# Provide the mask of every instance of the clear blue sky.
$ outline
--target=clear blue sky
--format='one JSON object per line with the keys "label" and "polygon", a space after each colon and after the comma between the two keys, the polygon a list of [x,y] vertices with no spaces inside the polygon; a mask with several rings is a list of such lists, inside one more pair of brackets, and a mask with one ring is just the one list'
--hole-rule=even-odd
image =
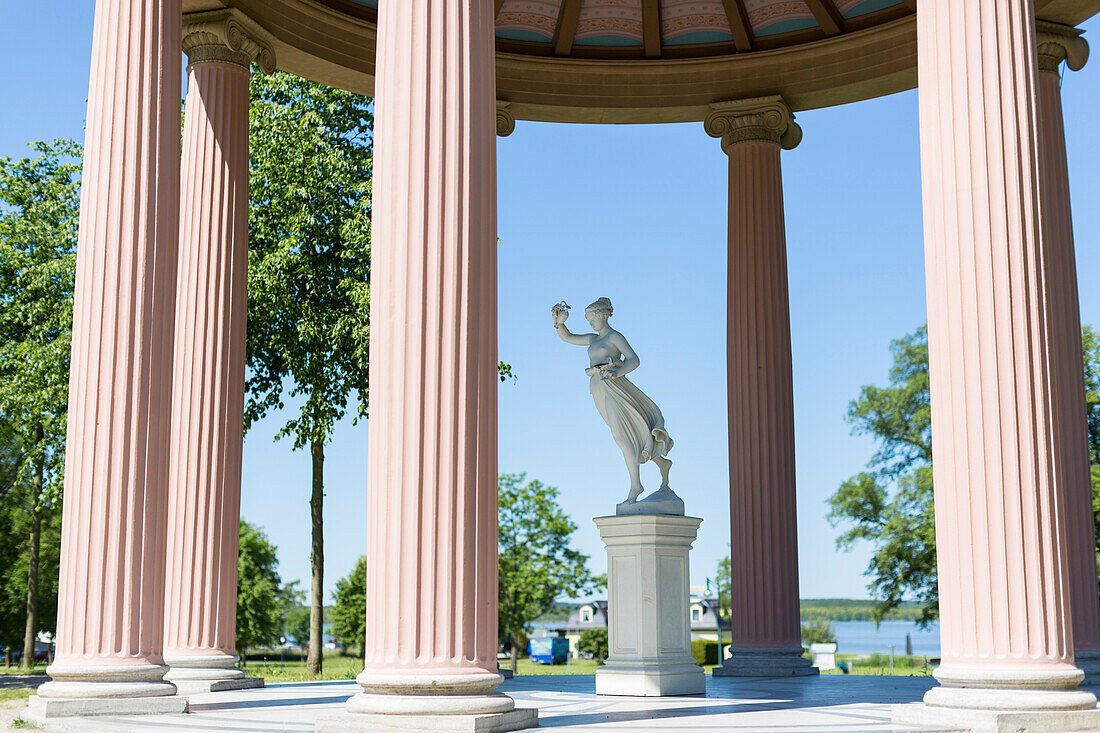
{"label": "clear blue sky", "polygon": [[[628,489],[621,457],[588,396],[584,350],[559,342],[550,324],[549,307],[563,298],[576,308],[570,325],[580,330],[584,305],[604,295],[616,304],[613,325],[627,336],[644,363],[632,378],[660,405],[674,440],[672,483],[692,513],[705,518],[691,562],[694,584],[711,575],[729,540],[725,386],[726,157],[699,124],[640,126],[583,126],[520,122],[513,136],[499,140],[500,356],[514,365],[519,380],[500,386],[500,466],[560,487],[562,504],[578,524],[576,543],[604,570],[603,549],[590,517],[610,512]],[[806,137],[798,149],[783,154],[795,381],[801,581],[802,597],[865,597],[867,549],[838,553],[824,502],[842,480],[860,470],[874,449],[870,440],[851,436],[844,418],[848,402],[865,383],[884,383],[890,363],[888,343],[925,322],[916,91],[881,99],[798,115]],[[90,53],[92,0],[0,1],[0,101],[0,156],[24,156],[27,141],[65,136],[82,139]],[[279,548],[282,575],[309,584],[309,456],[271,439],[282,420],[275,416],[254,427],[246,439],[242,515],[266,530]],[[1100,292],[1093,286],[1100,271],[1100,143],[1092,123],[1100,116],[1100,69],[1095,61],[1080,73],[1066,72],[1063,86],[1084,323],[1100,324]],[[367,428],[343,423],[327,450],[326,587],[347,573],[365,549]],[[656,488],[657,470],[650,464],[642,469],[647,488]],[[1084,28],[1100,32],[1096,19]]]}

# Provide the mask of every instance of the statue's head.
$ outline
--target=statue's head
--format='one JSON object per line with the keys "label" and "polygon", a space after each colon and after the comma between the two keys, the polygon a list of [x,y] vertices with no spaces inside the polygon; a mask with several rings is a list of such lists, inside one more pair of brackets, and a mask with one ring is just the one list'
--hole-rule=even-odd
{"label": "statue's head", "polygon": [[586,318],[593,327],[598,329],[602,324],[606,323],[608,319],[613,313],[613,308],[610,299],[605,297],[601,297],[586,308],[585,314]]}

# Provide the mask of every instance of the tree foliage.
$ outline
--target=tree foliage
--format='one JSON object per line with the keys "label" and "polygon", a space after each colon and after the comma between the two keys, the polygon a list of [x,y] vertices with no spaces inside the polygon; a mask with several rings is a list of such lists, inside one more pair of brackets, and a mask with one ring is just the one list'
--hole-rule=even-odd
{"label": "tree foliage", "polygon": [[311,642],[308,669],[320,673],[323,614],[323,544],[324,446],[353,398],[355,419],[366,416],[368,377],[370,239],[373,100],[281,72],[270,76],[253,74],[251,84],[250,133],[251,156],[250,177],[249,325],[247,338],[248,394],[245,412],[246,429],[289,398],[300,406],[274,436],[292,438],[294,449],[310,448],[313,469],[310,503],[312,530]]}
{"label": "tree foliage", "polygon": [[332,633],[346,648],[356,648],[362,653],[365,644],[366,580],[366,557],[360,557],[349,575],[337,581],[333,596],[334,605],[331,607]]}
{"label": "tree foliage", "polygon": [[834,628],[830,623],[823,621],[810,621],[801,623],[801,638],[804,645],[820,643],[836,643],[836,638]]}
{"label": "tree foliage", "polygon": [[69,140],[33,143],[37,158],[0,158],[0,412],[6,423],[4,438],[7,455],[15,456],[14,473],[0,482],[0,506],[9,543],[18,537],[12,558],[3,565],[4,580],[0,587],[0,614],[6,617],[13,607],[22,608],[23,624],[4,618],[4,630],[23,627],[24,665],[32,665],[37,633],[55,626],[59,515],[65,438],[80,186],[81,146]]}
{"label": "tree foliage", "polygon": [[[16,160],[0,158],[0,409],[22,441],[21,475],[30,476],[37,461],[44,462],[44,493],[59,489],[62,469],[68,387],[80,187],[81,147],[70,140],[33,143],[39,157]],[[40,440],[34,436],[38,428],[44,433]]]}
{"label": "tree foliage", "polygon": [[241,519],[239,537],[237,603],[236,620],[236,642],[238,653],[243,656],[247,649],[262,646],[271,646],[278,642],[283,625],[283,619],[287,610],[288,592],[293,593],[293,586],[284,587],[277,571],[278,561],[276,548],[261,529]]}
{"label": "tree foliage", "polygon": [[[887,387],[865,386],[849,407],[848,418],[855,434],[873,435],[879,446],[865,470],[844,482],[830,498],[830,522],[847,526],[836,542],[845,550],[859,541],[869,541],[875,548],[866,573],[871,579],[869,587],[878,601],[872,616],[877,623],[909,597],[921,604],[920,624],[938,618],[938,596],[932,476],[931,423],[927,335],[924,328],[891,343],[894,362]],[[1092,478],[1094,509],[1100,510],[1100,366],[1100,344],[1094,331],[1087,326],[1083,331],[1089,438],[1093,465]]]}
{"label": "tree foliage", "polygon": [[288,610],[284,618],[284,634],[294,639],[294,641],[304,648],[309,640],[311,611],[309,607],[301,606],[297,606]]}
{"label": "tree foliage", "polygon": [[719,612],[722,618],[728,619],[732,619],[732,589],[731,556],[727,555],[720,559],[716,571],[716,580],[719,608]]}
{"label": "tree foliage", "polygon": [[[31,483],[26,477],[19,479],[23,453],[16,434],[4,416],[0,414],[0,486],[6,487],[6,493],[0,503],[0,638],[1,656],[24,649],[27,609],[29,570],[28,547],[32,515],[28,509],[32,493]],[[60,511],[41,512],[41,551],[39,563],[39,582],[35,616],[39,632],[55,633],[60,537]]]}
{"label": "tree foliage", "polygon": [[518,652],[516,648],[518,635],[529,630],[530,622],[551,609],[556,599],[593,591],[604,584],[602,578],[594,577],[587,568],[587,556],[572,548],[570,542],[576,526],[557,504],[558,490],[534,480],[525,483],[527,474],[502,474],[499,478],[499,575],[498,596],[499,632],[503,640],[511,643],[513,670]]}
{"label": "tree foliage", "polygon": [[609,640],[607,628],[595,628],[582,631],[578,639],[577,647],[580,652],[592,658],[601,663],[608,657],[609,651]]}
{"label": "tree foliage", "polygon": [[277,438],[292,437],[296,449],[318,440],[326,442],[353,395],[357,398],[356,416],[366,416],[369,319],[370,204],[372,159],[372,101],[365,97],[304,80],[285,72],[267,77],[254,73],[251,83],[251,123],[248,378],[247,422],[250,426],[273,408],[283,409],[285,397],[300,399],[302,409],[280,429]]}

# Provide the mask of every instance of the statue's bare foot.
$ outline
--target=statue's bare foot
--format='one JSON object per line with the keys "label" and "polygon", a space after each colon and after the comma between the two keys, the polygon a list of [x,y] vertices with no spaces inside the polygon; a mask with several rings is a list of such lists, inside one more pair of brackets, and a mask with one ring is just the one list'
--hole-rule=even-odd
{"label": "statue's bare foot", "polygon": [[644,490],[640,484],[631,488],[625,503],[632,503],[636,502],[637,498],[642,494]]}

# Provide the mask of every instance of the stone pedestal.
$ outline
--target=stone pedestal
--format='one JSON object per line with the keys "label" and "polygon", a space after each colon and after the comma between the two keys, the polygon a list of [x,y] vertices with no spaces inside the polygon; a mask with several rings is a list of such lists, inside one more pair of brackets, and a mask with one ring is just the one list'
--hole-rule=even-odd
{"label": "stone pedestal", "polygon": [[689,593],[689,552],[702,519],[692,517],[663,515],[602,516],[595,520],[608,551],[609,625],[609,655],[606,665],[596,671],[596,693],[604,695],[655,696],[705,694],[705,675],[690,654]]}

